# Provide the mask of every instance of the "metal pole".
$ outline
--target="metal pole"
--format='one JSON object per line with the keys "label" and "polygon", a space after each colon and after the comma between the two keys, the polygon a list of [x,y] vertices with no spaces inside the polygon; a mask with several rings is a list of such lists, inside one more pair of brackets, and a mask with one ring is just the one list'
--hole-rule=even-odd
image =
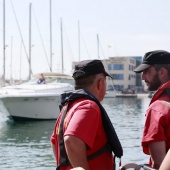
{"label": "metal pole", "polygon": [[5,84],[5,52],[6,48],[5,41],[5,0],[3,0],[3,76],[2,74],[3,87]]}
{"label": "metal pole", "polygon": [[21,71],[22,59],[22,39],[21,41],[20,54],[20,83],[21,81]]}
{"label": "metal pole", "polygon": [[64,73],[64,67],[63,54],[63,33],[62,22],[62,18],[60,19],[61,23],[61,55],[62,59],[61,57],[62,61],[62,73]]}
{"label": "metal pole", "polygon": [[13,44],[13,37],[11,37],[11,57],[10,70],[10,82],[12,85],[12,78],[13,80],[12,75],[12,58]]}
{"label": "metal pole", "polygon": [[99,38],[97,33],[97,49],[98,55],[98,59],[100,59],[99,50]]}
{"label": "metal pole", "polygon": [[78,23],[78,41],[79,53],[79,62],[80,60],[80,29],[79,20]]}
{"label": "metal pole", "polygon": [[52,73],[52,21],[51,8],[51,0],[50,1],[50,70]]}
{"label": "metal pole", "polygon": [[29,13],[29,81],[31,78],[31,5],[32,5],[30,2]]}

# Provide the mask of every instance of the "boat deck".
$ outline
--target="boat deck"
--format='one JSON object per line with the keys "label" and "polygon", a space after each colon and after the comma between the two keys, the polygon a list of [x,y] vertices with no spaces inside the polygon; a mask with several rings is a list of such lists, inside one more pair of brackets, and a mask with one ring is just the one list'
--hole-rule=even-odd
{"label": "boat deck", "polygon": [[116,97],[137,97],[137,94],[116,94]]}

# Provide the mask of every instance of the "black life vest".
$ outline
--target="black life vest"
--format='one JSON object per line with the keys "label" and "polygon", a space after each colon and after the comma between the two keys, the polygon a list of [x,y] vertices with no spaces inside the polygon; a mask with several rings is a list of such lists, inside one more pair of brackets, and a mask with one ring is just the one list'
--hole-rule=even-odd
{"label": "black life vest", "polygon": [[98,151],[91,155],[86,158],[89,160],[90,160],[103,153],[104,152],[108,151],[113,152],[115,157],[121,158],[122,155],[123,157],[123,150],[120,142],[113,126],[105,110],[96,97],[94,96],[89,92],[85,90],[81,89],[80,90],[76,90],[71,92],[61,94],[61,99],[60,110],[63,109],[65,109],[62,116],[60,124],[59,133],[60,152],[60,166],[65,166],[70,165],[64,146],[63,131],[63,129],[64,119],[67,113],[67,109],[70,102],[76,100],[80,98],[86,98],[95,102],[96,102],[99,107],[101,111],[102,119],[102,121],[107,138],[108,142],[108,144],[100,149]]}

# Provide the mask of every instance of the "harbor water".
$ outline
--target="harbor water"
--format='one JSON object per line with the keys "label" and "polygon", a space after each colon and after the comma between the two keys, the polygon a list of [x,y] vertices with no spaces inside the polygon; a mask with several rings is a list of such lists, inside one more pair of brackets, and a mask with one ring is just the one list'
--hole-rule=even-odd
{"label": "harbor water", "polygon": [[[55,121],[33,121],[15,122],[8,118],[8,113],[4,111],[2,106],[0,103],[0,170],[21,170],[25,169],[32,170],[55,170],[55,160],[52,151],[50,141],[50,137],[54,127]],[[122,164],[131,162],[139,164],[148,163],[149,156],[143,154],[141,146],[141,138],[145,117],[145,110],[147,109],[150,99],[146,97],[128,98],[107,98],[103,100],[102,104],[105,108],[109,115],[117,133],[123,147],[124,153],[122,160]],[[115,161],[118,163],[118,159]]]}

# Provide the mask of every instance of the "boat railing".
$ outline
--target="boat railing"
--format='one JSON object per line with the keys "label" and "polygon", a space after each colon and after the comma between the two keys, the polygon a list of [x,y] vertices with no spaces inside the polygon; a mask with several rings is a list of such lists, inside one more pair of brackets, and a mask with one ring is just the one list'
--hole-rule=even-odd
{"label": "boat railing", "polygon": [[155,169],[151,167],[149,167],[151,166],[147,164],[143,164],[139,165],[135,163],[128,163],[124,165],[120,167],[119,166],[119,170],[125,170],[129,169],[140,170],[157,170]]}

